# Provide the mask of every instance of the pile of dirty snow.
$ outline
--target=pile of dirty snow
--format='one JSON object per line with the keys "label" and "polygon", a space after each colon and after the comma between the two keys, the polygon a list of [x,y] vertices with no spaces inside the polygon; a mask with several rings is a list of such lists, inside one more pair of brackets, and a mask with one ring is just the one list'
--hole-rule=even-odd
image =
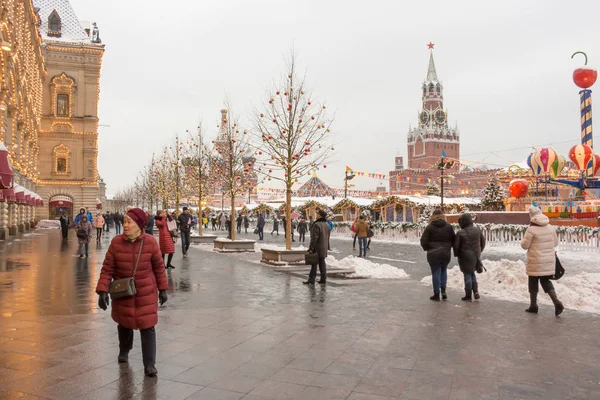
{"label": "pile of dirty snow", "polygon": [[[499,261],[482,260],[488,271],[476,276],[479,283],[479,291],[482,296],[487,296],[509,301],[529,303],[528,278],[526,274],[526,267],[522,260],[514,261],[503,259]],[[600,313],[600,273],[593,273],[581,272],[569,276],[569,266],[562,262],[567,272],[562,279],[553,283],[559,298],[567,308],[596,313]],[[457,289],[464,288],[464,278],[457,265],[448,270],[448,287]],[[538,300],[541,304],[552,305],[551,301],[541,288]],[[431,285],[431,277],[422,278],[421,283]]]}
{"label": "pile of dirty snow", "polygon": [[327,265],[333,267],[347,269],[354,269],[356,272],[347,277],[356,278],[392,279],[408,279],[409,275],[402,269],[397,268],[387,264],[377,264],[367,259],[350,256],[337,260],[332,256],[328,256],[326,260]]}

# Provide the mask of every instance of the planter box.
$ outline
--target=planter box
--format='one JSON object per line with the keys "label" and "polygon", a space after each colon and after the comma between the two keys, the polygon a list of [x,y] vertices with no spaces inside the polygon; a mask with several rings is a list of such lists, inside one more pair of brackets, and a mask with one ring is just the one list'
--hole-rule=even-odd
{"label": "planter box", "polygon": [[236,240],[232,241],[228,239],[216,239],[213,241],[214,245],[214,251],[223,252],[255,252],[254,246],[255,242],[254,240]]}
{"label": "planter box", "polygon": [[217,240],[218,235],[202,235],[200,236],[190,236],[190,243],[193,244],[208,244],[213,243],[216,238]]}
{"label": "planter box", "polygon": [[278,266],[282,265],[297,264],[304,264],[305,259],[305,255],[307,252],[307,250],[278,250],[262,248],[262,255],[261,262],[272,265],[276,265]]}

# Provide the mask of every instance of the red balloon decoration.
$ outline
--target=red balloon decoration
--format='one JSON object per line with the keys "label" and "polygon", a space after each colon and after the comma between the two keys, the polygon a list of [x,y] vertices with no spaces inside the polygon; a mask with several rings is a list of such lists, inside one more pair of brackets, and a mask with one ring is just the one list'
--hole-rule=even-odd
{"label": "red balloon decoration", "polygon": [[595,163],[594,170],[594,174],[595,176],[600,168],[600,155],[596,154],[594,154]]}
{"label": "red balloon decoration", "polygon": [[523,179],[514,179],[516,180],[512,180],[509,184],[509,192],[511,196],[511,197],[520,198],[527,196],[528,192],[529,186],[527,181]]}
{"label": "red balloon decoration", "polygon": [[590,87],[594,84],[596,80],[598,75],[596,70],[587,66],[587,56],[584,52],[578,51],[573,54],[571,58],[572,58],[577,54],[582,54],[585,58],[585,62],[584,66],[579,68],[574,71],[573,76],[573,80],[576,85],[582,89],[586,89]]}

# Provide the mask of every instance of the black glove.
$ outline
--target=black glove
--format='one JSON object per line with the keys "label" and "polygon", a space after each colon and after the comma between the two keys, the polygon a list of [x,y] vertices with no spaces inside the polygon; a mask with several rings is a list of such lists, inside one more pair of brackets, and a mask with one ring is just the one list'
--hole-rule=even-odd
{"label": "black glove", "polygon": [[159,293],[159,299],[160,305],[162,305],[167,302],[168,299],[167,292],[166,290],[160,290]]}
{"label": "black glove", "polygon": [[99,292],[98,295],[99,295],[98,304],[101,309],[106,310],[107,310],[108,306],[110,302],[108,293],[106,292]]}

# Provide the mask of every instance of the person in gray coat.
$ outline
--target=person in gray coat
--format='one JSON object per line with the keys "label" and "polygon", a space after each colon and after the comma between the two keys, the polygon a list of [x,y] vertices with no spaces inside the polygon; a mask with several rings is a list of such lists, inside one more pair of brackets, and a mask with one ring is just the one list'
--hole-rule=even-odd
{"label": "person in gray coat", "polygon": [[[326,264],[325,259],[328,254],[330,233],[330,229],[326,219],[328,214],[321,209],[318,213],[319,219],[311,226],[311,239],[309,247],[309,252],[318,254],[318,265],[321,279],[317,282],[321,284],[326,284]],[[317,264],[311,266],[311,270],[307,281],[303,282],[305,284],[314,284],[315,282],[317,271]]]}
{"label": "person in gray coat", "polygon": [[458,222],[461,229],[455,236],[453,248],[455,257],[458,257],[459,267],[464,276],[465,288],[465,297],[462,298],[463,301],[472,301],[472,293],[475,299],[479,299],[478,284],[475,273],[477,262],[480,258],[486,244],[484,235],[478,227],[474,226],[471,214],[465,213],[459,217]]}

